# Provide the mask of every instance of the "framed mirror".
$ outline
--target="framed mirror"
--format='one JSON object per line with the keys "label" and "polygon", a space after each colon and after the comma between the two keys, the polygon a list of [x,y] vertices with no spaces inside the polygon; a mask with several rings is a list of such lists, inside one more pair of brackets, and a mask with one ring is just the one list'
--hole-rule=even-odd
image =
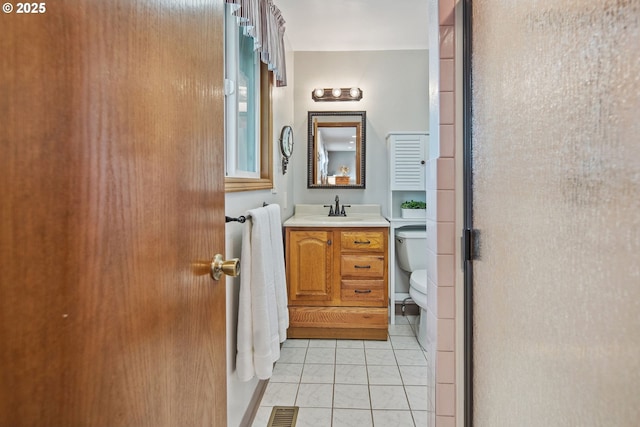
{"label": "framed mirror", "polygon": [[309,111],[308,116],[308,188],[341,188],[364,189],[366,178],[366,111]]}

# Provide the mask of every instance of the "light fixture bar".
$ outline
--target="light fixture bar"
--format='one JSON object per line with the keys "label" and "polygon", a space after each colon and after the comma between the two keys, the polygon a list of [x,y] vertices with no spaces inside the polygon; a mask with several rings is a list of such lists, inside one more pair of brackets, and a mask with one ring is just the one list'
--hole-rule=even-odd
{"label": "light fixture bar", "polygon": [[312,99],[317,102],[334,101],[358,101],[362,99],[363,93],[361,89],[356,87],[350,88],[317,88],[312,91]]}

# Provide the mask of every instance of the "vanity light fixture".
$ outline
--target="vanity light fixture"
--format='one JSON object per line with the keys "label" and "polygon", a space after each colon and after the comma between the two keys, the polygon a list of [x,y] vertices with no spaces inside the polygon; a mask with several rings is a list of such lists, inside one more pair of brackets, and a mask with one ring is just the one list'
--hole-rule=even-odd
{"label": "vanity light fixture", "polygon": [[317,102],[320,101],[358,101],[362,99],[363,93],[361,89],[356,87],[350,88],[317,88],[312,91],[312,99]]}

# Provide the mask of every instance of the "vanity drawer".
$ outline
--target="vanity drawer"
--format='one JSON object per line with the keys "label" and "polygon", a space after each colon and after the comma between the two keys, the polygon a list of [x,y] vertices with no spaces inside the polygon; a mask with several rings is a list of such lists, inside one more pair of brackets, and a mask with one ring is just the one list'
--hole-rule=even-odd
{"label": "vanity drawer", "polygon": [[341,256],[341,270],[340,272],[342,277],[373,278],[383,278],[385,270],[385,260],[384,256],[378,255],[367,255],[347,254]]}
{"label": "vanity drawer", "polygon": [[341,234],[341,247],[343,251],[381,252],[385,251],[385,235],[380,231],[343,231]]}
{"label": "vanity drawer", "polygon": [[372,306],[386,306],[385,292],[386,288],[386,284],[384,280],[342,280],[341,285],[341,301],[348,304]]}

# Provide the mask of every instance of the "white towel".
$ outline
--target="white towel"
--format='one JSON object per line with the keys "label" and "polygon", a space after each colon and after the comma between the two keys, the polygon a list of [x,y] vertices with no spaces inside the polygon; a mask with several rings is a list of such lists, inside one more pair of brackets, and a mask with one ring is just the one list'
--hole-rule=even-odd
{"label": "white towel", "polygon": [[[278,360],[280,353],[279,343],[285,340],[288,323],[288,313],[282,314],[283,303],[286,313],[286,283],[284,277],[284,258],[283,254],[281,224],[278,225],[278,237],[272,237],[271,213],[276,207],[279,221],[279,207],[273,204],[273,208],[259,208],[248,211],[246,215],[252,219],[245,224],[243,229],[238,320],[236,369],[239,379],[246,382],[256,375],[260,380],[270,378],[273,371],[273,363]],[[280,333],[284,327],[284,334]]]}
{"label": "white towel", "polygon": [[252,258],[251,255],[251,221],[246,221],[243,225],[240,268],[240,275],[241,283],[239,293],[239,300],[237,330],[237,342],[236,371],[238,376],[241,381],[249,381],[255,374],[253,366],[253,332],[251,310],[251,290],[249,284],[244,278],[250,278]]}
{"label": "white towel", "polygon": [[284,253],[282,229],[282,225],[280,213],[280,206],[276,204],[267,205],[270,221],[270,230],[273,262],[274,274],[274,280],[276,296],[278,318],[279,336],[279,343],[286,341],[286,332],[289,326],[289,319],[287,294],[286,273],[284,259]]}

